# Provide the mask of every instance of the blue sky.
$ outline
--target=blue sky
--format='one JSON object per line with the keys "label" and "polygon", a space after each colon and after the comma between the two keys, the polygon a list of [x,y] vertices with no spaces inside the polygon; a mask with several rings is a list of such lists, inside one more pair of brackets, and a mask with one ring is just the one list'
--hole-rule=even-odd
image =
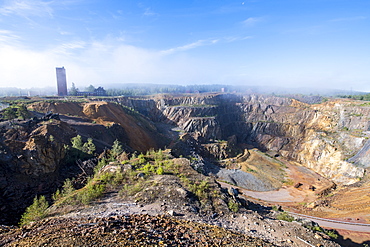
{"label": "blue sky", "polygon": [[8,86],[25,88],[55,85],[55,67],[64,66],[66,70],[68,87],[73,81],[79,89],[89,85],[100,86],[117,83],[215,84],[231,84],[294,87],[334,88],[370,91],[370,0],[260,0],[230,1],[212,0],[175,1],[145,0],[141,1],[85,0],[0,0],[0,87]]}

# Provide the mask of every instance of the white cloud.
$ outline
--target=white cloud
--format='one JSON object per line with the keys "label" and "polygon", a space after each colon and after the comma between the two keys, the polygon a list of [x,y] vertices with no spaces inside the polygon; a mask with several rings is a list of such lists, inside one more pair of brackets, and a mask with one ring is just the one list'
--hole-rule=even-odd
{"label": "white cloud", "polygon": [[250,17],[248,18],[242,22],[245,26],[249,26],[247,27],[253,26],[257,23],[262,21],[264,19],[261,17]]}
{"label": "white cloud", "polygon": [[86,47],[86,42],[82,41],[74,41],[76,42],[65,43],[60,45],[53,49],[53,53],[60,54],[68,55],[72,55],[74,54],[76,49],[82,49]]}
{"label": "white cloud", "polygon": [[20,37],[12,32],[13,31],[5,30],[0,30],[0,44],[4,44],[2,45],[9,44],[13,44],[17,43],[20,39]]}
{"label": "white cloud", "polygon": [[189,50],[204,46],[208,46],[213,45],[219,43],[229,43],[237,41],[244,40],[252,38],[252,36],[238,37],[240,36],[233,36],[229,37],[226,37],[214,39],[211,39],[199,40],[192,43],[181,46],[176,47],[161,51],[162,54],[166,55],[175,53]]}
{"label": "white cloud", "polygon": [[351,17],[339,18],[330,20],[330,22],[343,22],[352,21],[365,20],[368,18],[364,16],[354,16],[356,17]]}
{"label": "white cloud", "polygon": [[3,59],[0,59],[0,86],[7,86],[22,87],[27,88],[41,86],[49,86],[53,73],[52,68],[53,64],[57,64],[54,60],[53,55],[48,52],[38,53],[40,52],[34,52],[18,47],[11,46],[7,45],[0,46],[0,57]]}
{"label": "white cloud", "polygon": [[[55,67],[64,66],[67,72],[67,83],[69,87],[73,81],[80,88],[92,84],[96,86],[111,83],[184,83],[205,81],[214,83],[217,78],[213,70],[219,71],[214,61],[208,61],[204,59],[194,58],[185,53],[180,53],[170,52],[165,54],[161,51],[154,51],[120,43],[114,43],[112,40],[96,41],[90,43],[79,41],[63,44],[48,50],[40,51],[32,51],[23,47],[6,45],[0,47],[0,87],[12,86],[24,88],[37,87],[55,86]],[[182,50],[191,49],[201,45],[208,44],[217,43],[217,39],[197,42],[181,47]]]}
{"label": "white cloud", "polygon": [[147,16],[156,16],[159,15],[150,9],[152,8],[145,8],[144,14],[142,15]]}
{"label": "white cloud", "polygon": [[52,2],[53,1],[46,2],[48,1],[36,0],[7,0],[0,8],[0,14],[3,15],[17,15],[26,18],[28,18],[32,16],[48,16],[52,17],[53,15],[53,10],[51,6]]}
{"label": "white cloud", "polygon": [[232,36],[230,37],[226,37],[224,38],[225,42],[229,42],[227,43],[238,41],[244,40],[251,39],[254,37],[252,36],[246,36],[242,37],[234,36],[234,37]]}
{"label": "white cloud", "polygon": [[[89,42],[78,40],[62,44],[43,50],[34,51],[19,45],[8,44],[0,46],[0,87],[11,86],[23,88],[53,86],[55,82],[55,67],[65,66],[67,73],[67,82],[69,87],[73,81],[80,88],[92,84],[97,86],[111,83],[216,83],[222,79],[222,71],[228,70],[227,66],[221,65],[223,62],[195,56],[186,52],[203,46],[210,46],[220,43],[228,43],[249,38],[251,37],[228,37],[217,39],[205,39],[166,50],[151,50],[133,46],[109,37],[103,40]],[[0,33],[0,40],[3,35],[8,39],[14,34],[3,29]]]}
{"label": "white cloud", "polygon": [[73,35],[73,33],[72,32],[64,31],[63,31],[59,29],[59,34],[62,35]]}
{"label": "white cloud", "polygon": [[216,43],[220,41],[217,39],[212,39],[208,40],[199,40],[195,42],[181,46],[177,47],[162,51],[161,53],[164,54],[170,54],[178,52],[190,50],[199,47],[203,46],[216,44]]}
{"label": "white cloud", "polygon": [[[251,37],[230,37],[228,38],[201,40],[180,47],[169,49],[165,52],[147,49],[125,44],[111,40],[88,42],[78,41],[67,43],[42,51],[33,51],[22,46],[16,46],[9,44],[0,45],[0,87],[8,86],[25,88],[55,86],[56,84],[55,67],[65,66],[67,73],[67,83],[70,88],[72,81],[80,90],[91,84],[95,86],[103,86],[114,83],[160,83],[183,84],[257,82],[266,83],[270,82],[293,85],[298,82],[309,85],[315,82],[322,83],[330,76],[329,69],[324,66],[325,70],[312,74],[312,66],[298,62],[295,67],[287,66],[284,61],[274,61],[259,63],[253,60],[239,60],[237,64],[246,66],[242,68],[237,68],[235,61],[228,61],[196,56],[191,53],[183,52],[200,46],[231,42]],[[338,81],[338,77],[345,81],[366,81],[369,73],[359,73],[366,71],[365,63],[358,63],[364,66],[354,66],[359,76],[355,78],[349,71],[336,77],[334,72],[338,66],[332,64],[332,70],[335,78],[330,78],[326,81]],[[8,31],[2,30],[0,33],[8,35]],[[269,71],[268,75],[264,71]]]}

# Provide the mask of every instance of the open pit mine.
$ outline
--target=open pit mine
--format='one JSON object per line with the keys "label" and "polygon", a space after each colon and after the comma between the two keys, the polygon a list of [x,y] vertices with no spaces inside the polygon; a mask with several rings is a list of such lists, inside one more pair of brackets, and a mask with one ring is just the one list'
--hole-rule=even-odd
{"label": "open pit mine", "polygon": [[[63,243],[69,246],[92,246],[101,244],[108,246],[190,246],[351,246],[364,246],[370,243],[370,181],[368,175],[370,164],[370,106],[369,102],[344,99],[303,98],[299,99],[266,95],[221,94],[158,95],[143,97],[39,98],[3,99],[9,106],[1,111],[0,138],[0,246],[59,246]],[[28,112],[17,118],[22,105]],[[14,117],[9,119],[12,110]],[[37,210],[46,205],[43,211]]]}

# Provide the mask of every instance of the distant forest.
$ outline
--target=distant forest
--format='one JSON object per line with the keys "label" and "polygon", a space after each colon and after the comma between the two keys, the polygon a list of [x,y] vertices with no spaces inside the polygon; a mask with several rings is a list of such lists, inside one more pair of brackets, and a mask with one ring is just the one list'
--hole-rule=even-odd
{"label": "distant forest", "polygon": [[[152,84],[122,84],[120,85],[109,86],[105,89],[108,96],[132,96],[149,95],[161,93],[193,93],[216,92],[244,92],[248,89],[245,87],[226,85],[188,85],[184,86],[180,85]],[[0,88],[0,97],[11,96],[49,96],[56,95],[56,88],[33,88],[29,89],[11,88]],[[97,87],[91,85],[85,88],[80,89],[73,84],[69,89],[69,95],[76,95],[76,92],[93,92]]]}
{"label": "distant forest", "polygon": [[189,93],[226,92],[241,92],[246,90],[228,85],[189,85],[185,86],[179,85],[168,85],[145,84],[141,85],[127,85],[121,88],[111,88],[106,90],[108,96],[121,96],[119,95],[128,96],[138,96],[142,95],[163,94],[176,94]]}
{"label": "distant forest", "polygon": [[366,94],[360,94],[344,95],[340,95],[337,97],[344,98],[349,98],[359,100],[370,101],[370,93]]}
{"label": "distant forest", "polygon": [[[287,88],[276,86],[271,86],[233,85],[212,84],[192,85],[160,84],[116,84],[104,85],[107,96],[140,96],[158,94],[172,94],[195,93],[214,93],[218,92],[233,93],[262,94],[270,94],[284,96],[294,95],[321,96],[349,98],[364,100],[370,100],[370,95],[363,92],[353,92],[340,90],[313,88]],[[0,90],[0,97],[13,96],[13,97],[24,96],[54,96],[57,94],[56,87],[38,88],[22,89],[18,88],[2,87]],[[70,88],[69,86],[69,95],[73,96],[77,95],[77,92],[95,92],[93,91],[103,85],[91,85],[79,89],[73,82]]]}

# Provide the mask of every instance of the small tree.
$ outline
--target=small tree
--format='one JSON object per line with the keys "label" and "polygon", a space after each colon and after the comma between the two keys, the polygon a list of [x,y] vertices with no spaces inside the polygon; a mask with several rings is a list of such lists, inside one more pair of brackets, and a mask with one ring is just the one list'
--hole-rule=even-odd
{"label": "small tree", "polygon": [[61,192],[59,189],[54,193],[52,197],[54,201],[54,202],[58,200],[63,197],[65,197],[71,194],[72,194],[73,191],[75,191],[72,181],[70,179],[66,179],[63,184]]}
{"label": "small tree", "polygon": [[72,147],[78,149],[78,150],[82,150],[83,145],[82,138],[80,135],[76,135],[78,136],[74,137],[71,139]]}
{"label": "small tree", "polygon": [[49,136],[49,141],[52,142],[55,140],[54,136],[52,135]]}
{"label": "small tree", "polygon": [[113,144],[112,147],[112,148],[110,152],[111,156],[111,160],[112,159],[116,158],[119,154],[121,154],[123,150],[122,146],[118,140],[116,139]]}
{"label": "small tree", "polygon": [[22,216],[19,224],[22,226],[29,223],[30,222],[40,220],[46,217],[46,210],[49,206],[49,203],[46,201],[45,196],[40,196],[39,198],[36,196],[33,201],[33,204],[28,207],[27,208],[25,212]]}
{"label": "small tree", "polygon": [[82,149],[82,151],[89,154],[93,154],[96,149],[96,148],[93,142],[92,138],[88,138],[87,142],[83,144]]}
{"label": "small tree", "polygon": [[74,86],[76,85],[72,82],[72,86],[69,91],[69,95],[73,96],[77,96],[77,92],[80,90]]}

